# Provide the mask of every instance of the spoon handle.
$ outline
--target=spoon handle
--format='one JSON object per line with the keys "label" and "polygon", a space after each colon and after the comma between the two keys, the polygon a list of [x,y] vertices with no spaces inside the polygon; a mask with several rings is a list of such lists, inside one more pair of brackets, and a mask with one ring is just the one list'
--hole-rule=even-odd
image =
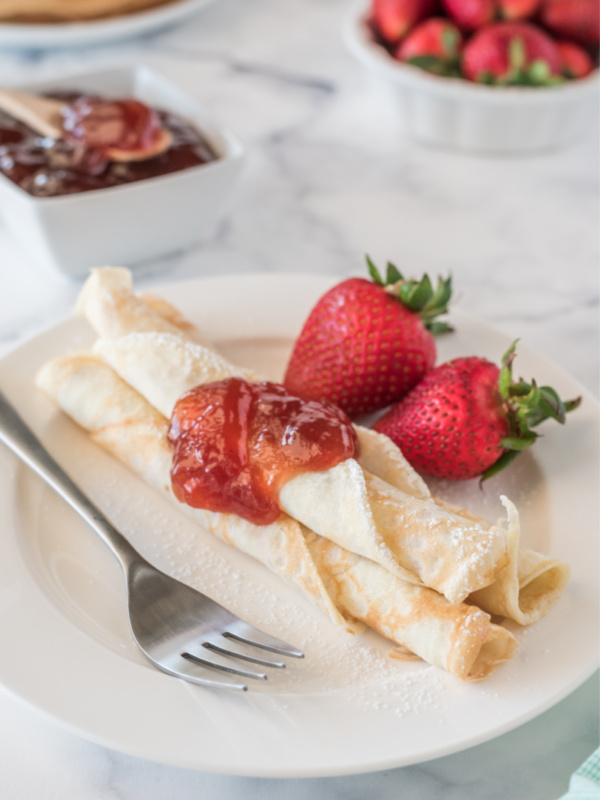
{"label": "spoon handle", "polygon": [[60,113],[63,103],[60,101],[16,91],[0,88],[0,110],[4,111],[13,117],[27,125],[39,134],[55,139],[63,137],[63,132]]}

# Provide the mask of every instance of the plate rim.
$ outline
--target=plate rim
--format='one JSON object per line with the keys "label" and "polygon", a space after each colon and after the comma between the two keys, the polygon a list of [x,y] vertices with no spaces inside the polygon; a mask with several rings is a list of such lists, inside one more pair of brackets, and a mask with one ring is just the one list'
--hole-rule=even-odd
{"label": "plate rim", "polygon": [[63,46],[76,47],[139,35],[179,21],[217,0],[170,0],[168,3],[124,15],[90,20],[59,23],[20,23],[0,22],[0,44],[7,47],[16,48],[43,47],[52,48]]}

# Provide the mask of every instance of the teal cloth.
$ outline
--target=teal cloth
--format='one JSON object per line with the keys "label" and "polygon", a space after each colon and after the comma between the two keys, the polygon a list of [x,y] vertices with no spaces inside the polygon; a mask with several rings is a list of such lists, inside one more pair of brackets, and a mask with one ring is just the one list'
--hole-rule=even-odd
{"label": "teal cloth", "polygon": [[600,747],[581,765],[571,777],[568,792],[562,796],[559,800],[600,800]]}

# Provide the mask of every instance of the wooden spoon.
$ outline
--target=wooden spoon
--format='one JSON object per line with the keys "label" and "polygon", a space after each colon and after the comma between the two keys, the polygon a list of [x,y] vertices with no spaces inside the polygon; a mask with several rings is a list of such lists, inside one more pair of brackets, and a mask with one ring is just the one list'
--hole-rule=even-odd
{"label": "wooden spoon", "polygon": [[[55,139],[65,138],[65,134],[62,124],[62,110],[66,104],[62,101],[18,91],[0,88],[0,110],[4,111],[14,118],[22,122],[41,135]],[[145,160],[161,154],[172,145],[172,134],[163,128],[158,138],[151,147],[135,150],[124,150],[117,148],[106,148],[105,155],[112,161],[124,162]]]}
{"label": "wooden spoon", "polygon": [[11,116],[27,125],[39,134],[55,139],[63,137],[61,110],[64,104],[60,101],[6,89],[0,87],[0,110],[4,111]]}

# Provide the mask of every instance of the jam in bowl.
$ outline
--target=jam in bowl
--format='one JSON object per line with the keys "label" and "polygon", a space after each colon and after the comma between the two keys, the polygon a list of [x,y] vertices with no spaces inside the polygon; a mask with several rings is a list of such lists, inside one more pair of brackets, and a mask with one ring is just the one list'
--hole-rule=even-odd
{"label": "jam in bowl", "polygon": [[[153,159],[117,161],[103,154],[104,138],[97,149],[83,146],[74,130],[74,140],[34,136],[6,117],[2,118],[0,146],[0,219],[34,263],[69,277],[82,277],[99,264],[117,264],[133,267],[190,250],[215,235],[243,169],[246,149],[236,135],[224,125],[192,94],[144,64],[109,69],[76,72],[51,80],[21,87],[24,93],[49,97],[68,98],[118,98],[138,101],[150,110],[150,138],[158,115],[158,124],[169,132],[170,148]],[[118,142],[122,150],[132,143],[127,138]],[[149,132],[142,123],[142,139]]]}
{"label": "jam in bowl", "polygon": [[[22,189],[35,197],[53,197],[118,186],[180,171],[214,161],[217,155],[203,134],[192,124],[171,112],[154,109],[133,98],[105,100],[97,96],[65,91],[52,93],[52,97],[64,101],[63,123],[65,137],[57,139],[41,136],[26,125],[0,111],[0,172]],[[111,147],[134,154],[152,146],[166,132],[169,144],[164,151],[147,158],[134,157],[130,160],[114,160],[111,156]]]}

